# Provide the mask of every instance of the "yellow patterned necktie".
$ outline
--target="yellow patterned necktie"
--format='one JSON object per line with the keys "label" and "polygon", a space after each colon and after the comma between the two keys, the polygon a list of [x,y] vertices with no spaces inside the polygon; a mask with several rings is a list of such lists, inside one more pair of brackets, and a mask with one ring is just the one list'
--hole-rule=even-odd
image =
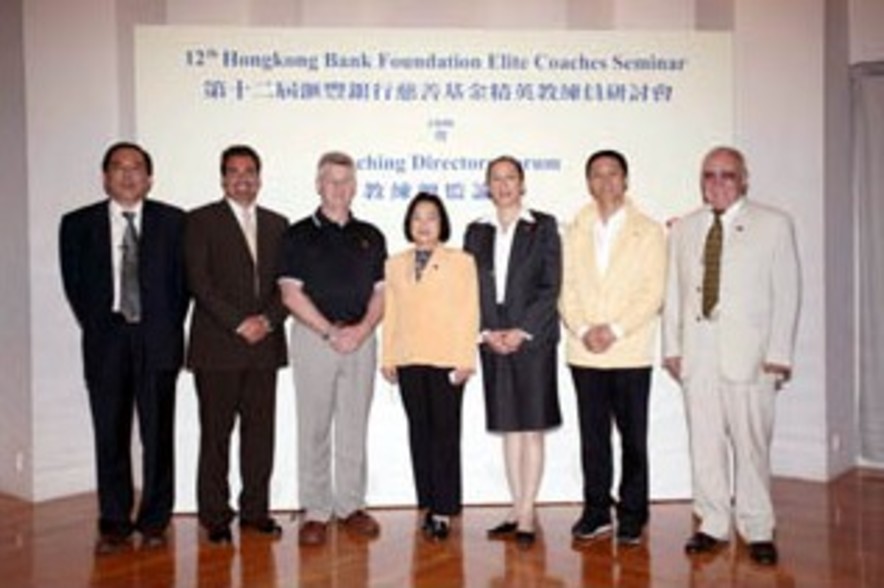
{"label": "yellow patterned necktie", "polygon": [[714,211],[714,220],[707,234],[704,251],[704,265],[702,309],[703,315],[707,320],[718,303],[721,266],[721,257],[723,238],[723,228],[721,220],[722,211]]}

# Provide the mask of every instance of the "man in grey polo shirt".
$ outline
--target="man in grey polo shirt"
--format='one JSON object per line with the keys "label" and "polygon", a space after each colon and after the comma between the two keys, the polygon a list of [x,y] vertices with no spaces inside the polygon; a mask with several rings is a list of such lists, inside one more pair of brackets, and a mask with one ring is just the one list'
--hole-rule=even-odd
{"label": "man in grey polo shirt", "polygon": [[339,152],[328,152],[319,159],[316,186],[322,202],[316,212],[291,226],[284,238],[279,282],[284,303],[296,319],[291,330],[291,349],[295,381],[298,422],[298,455],[299,501],[304,513],[299,535],[300,545],[318,545],[325,542],[329,520],[335,517],[343,528],[365,537],[377,537],[381,528],[365,510],[367,422],[373,391],[376,368],[375,328],[383,315],[383,266],[387,255],[383,234],[374,226],[354,218],[349,208],[356,193],[355,164],[350,156]]}

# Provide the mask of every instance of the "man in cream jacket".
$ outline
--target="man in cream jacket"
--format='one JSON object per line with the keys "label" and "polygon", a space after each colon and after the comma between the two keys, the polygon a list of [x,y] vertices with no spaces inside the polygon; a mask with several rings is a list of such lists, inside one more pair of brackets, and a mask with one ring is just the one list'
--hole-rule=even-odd
{"label": "man in cream jacket", "polygon": [[800,291],[798,258],[791,219],[785,213],[746,199],[748,175],[743,154],[731,147],[717,147],[708,153],[702,163],[701,183],[705,206],[676,222],[672,230],[663,325],[664,366],[683,387],[689,428],[693,478],[694,510],[700,526],[684,546],[688,554],[715,552],[728,540],[733,517],[739,534],[748,544],[751,559],[761,565],[774,565],[779,557],[773,540],[774,517],[769,484],[769,452],[773,428],[776,390],[790,377]]}
{"label": "man in cream jacket", "polygon": [[590,155],[586,165],[586,181],[593,200],[581,210],[565,235],[563,282],[560,309],[568,333],[566,351],[577,395],[584,481],[584,511],[572,528],[574,538],[583,542],[608,535],[613,530],[611,489],[613,478],[611,423],[615,422],[621,438],[622,467],[616,507],[617,541],[622,545],[638,544],[649,515],[649,488],[647,440],[649,398],[657,317],[662,303],[666,253],[663,227],[639,211],[625,196],[629,171],[625,157],[617,151],[605,150]]}

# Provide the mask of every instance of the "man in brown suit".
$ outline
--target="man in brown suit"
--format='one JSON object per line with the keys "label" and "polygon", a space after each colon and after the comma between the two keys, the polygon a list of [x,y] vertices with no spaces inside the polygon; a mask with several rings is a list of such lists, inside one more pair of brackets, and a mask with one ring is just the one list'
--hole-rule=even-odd
{"label": "man in brown suit", "polygon": [[287,316],[276,282],[277,260],[281,237],[289,225],[286,218],[255,204],[260,185],[261,160],[250,146],[234,145],[224,151],[220,160],[224,199],[189,212],[185,232],[185,255],[188,284],[195,300],[187,362],[194,374],[198,398],[201,431],[197,488],[198,516],[212,543],[231,543],[230,524],[235,514],[229,504],[228,470],[230,438],[237,416],[240,424],[240,469],[242,488],[239,498],[240,528],[275,537],[281,536],[281,528],[269,514],[269,485],[273,464],[277,370],[287,362],[283,323]]}

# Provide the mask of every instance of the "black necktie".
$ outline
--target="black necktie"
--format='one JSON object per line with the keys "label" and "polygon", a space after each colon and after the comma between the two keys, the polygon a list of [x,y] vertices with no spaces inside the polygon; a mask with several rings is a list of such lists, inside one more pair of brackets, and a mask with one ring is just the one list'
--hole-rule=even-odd
{"label": "black necktie", "polygon": [[141,313],[138,260],[138,236],[134,224],[135,213],[130,211],[123,211],[123,215],[126,221],[126,227],[122,242],[122,253],[120,283],[120,311],[128,322],[133,323],[139,322]]}
{"label": "black necktie", "polygon": [[709,318],[719,299],[719,292],[723,235],[723,228],[721,220],[722,211],[714,211],[713,223],[707,234],[704,251],[704,265],[702,311],[705,318]]}

